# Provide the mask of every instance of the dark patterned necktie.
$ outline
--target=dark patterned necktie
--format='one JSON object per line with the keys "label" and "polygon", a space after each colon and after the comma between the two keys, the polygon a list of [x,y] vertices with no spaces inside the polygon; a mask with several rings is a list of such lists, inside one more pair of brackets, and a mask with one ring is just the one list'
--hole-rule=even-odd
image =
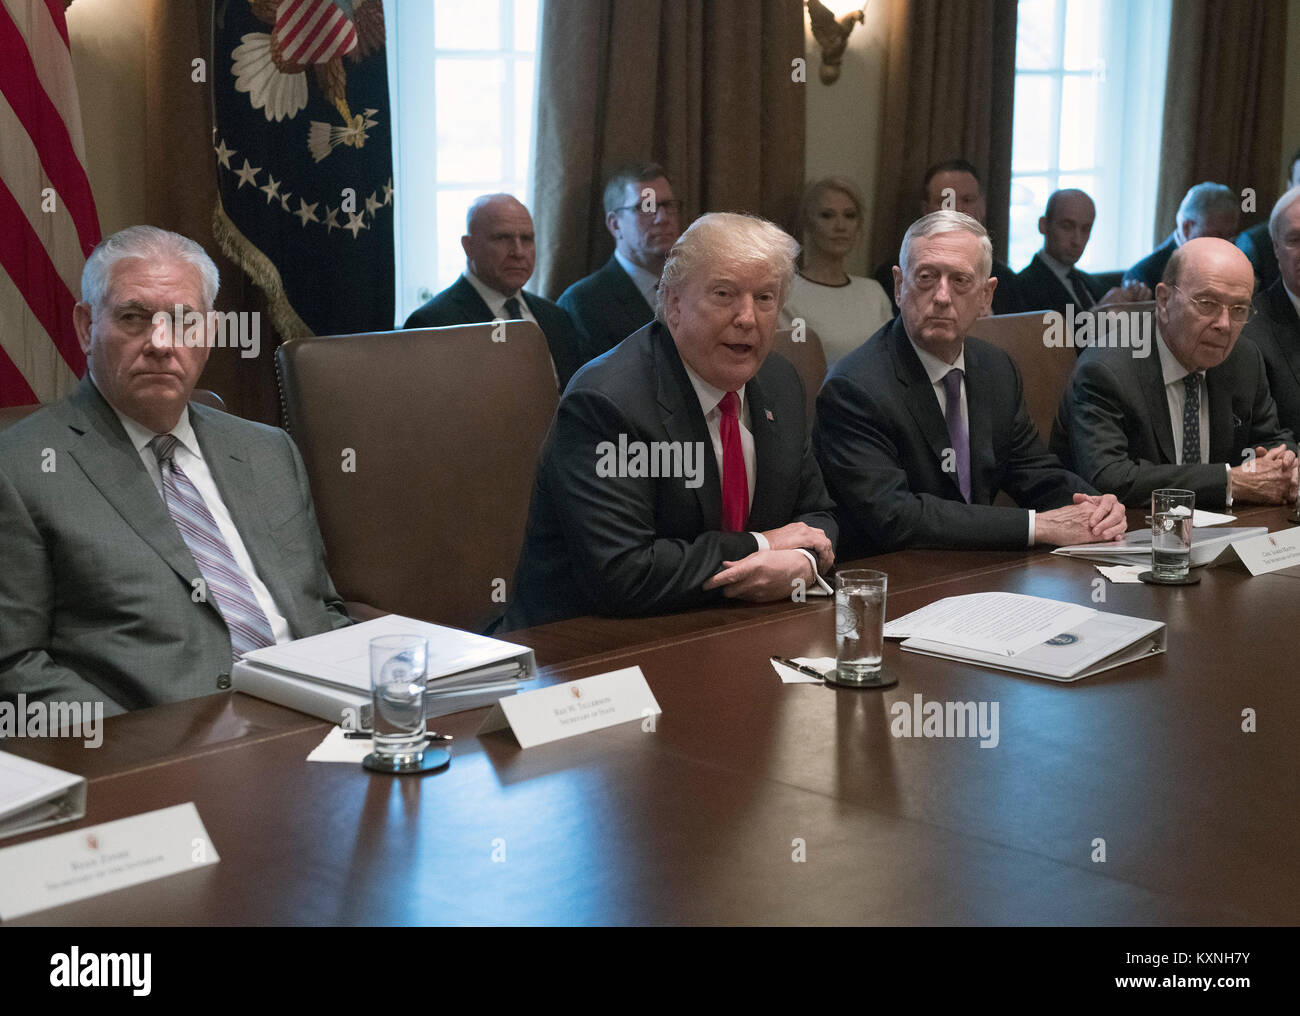
{"label": "dark patterned necktie", "polygon": [[1086,284],[1085,276],[1078,270],[1072,267],[1067,275],[1075,294],[1077,309],[1085,310],[1090,309],[1095,302]]}
{"label": "dark patterned necktie", "polygon": [[522,319],[522,313],[519,299],[515,296],[510,296],[504,303],[505,312],[507,316],[506,320],[517,320]]}
{"label": "dark patterned necktie", "polygon": [[244,573],[237,563],[210,510],[191,480],[173,459],[178,439],[169,434],[156,436],[149,444],[158,462],[162,476],[164,497],[168,510],[201,573],[214,602],[230,632],[233,658],[237,660],[248,651],[274,644],[275,640],[268,619],[258,602]]}
{"label": "dark patterned necktie", "polygon": [[1185,395],[1185,404],[1183,418],[1183,448],[1182,463],[1201,463],[1201,457],[1199,409],[1200,405],[1200,375],[1194,372],[1184,377]]}
{"label": "dark patterned necktie", "polygon": [[965,500],[969,503],[971,498],[970,473],[969,440],[968,430],[962,419],[960,400],[961,385],[963,373],[959,368],[953,368],[943,378],[945,393],[945,416],[950,438],[955,455],[959,488]]}

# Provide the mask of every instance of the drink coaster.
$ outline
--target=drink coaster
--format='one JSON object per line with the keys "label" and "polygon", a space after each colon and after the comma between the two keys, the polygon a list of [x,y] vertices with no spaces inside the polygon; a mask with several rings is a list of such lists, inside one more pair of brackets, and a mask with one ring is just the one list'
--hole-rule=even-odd
{"label": "drink coaster", "polygon": [[898,680],[896,676],[889,675],[883,667],[875,676],[865,681],[847,680],[839,679],[837,669],[832,669],[823,675],[826,684],[838,687],[857,689],[880,689],[895,686]]}
{"label": "drink coaster", "polygon": [[1171,580],[1155,578],[1151,571],[1140,572],[1138,577],[1143,583],[1161,585],[1168,585],[1175,586],[1200,584],[1201,576],[1194,571],[1189,570],[1188,574],[1185,578]]}
{"label": "drink coaster", "polygon": [[374,753],[366,755],[362,762],[363,767],[371,771],[396,775],[424,773],[448,767],[451,757],[448,751],[441,749],[431,749],[426,747],[419,761],[403,765],[399,765],[387,760],[381,759]]}

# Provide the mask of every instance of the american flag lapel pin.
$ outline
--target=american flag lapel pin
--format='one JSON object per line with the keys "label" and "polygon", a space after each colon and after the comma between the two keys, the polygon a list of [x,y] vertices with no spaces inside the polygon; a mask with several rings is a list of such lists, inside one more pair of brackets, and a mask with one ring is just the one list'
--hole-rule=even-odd
{"label": "american flag lapel pin", "polygon": [[775,422],[773,412],[769,409],[765,409],[765,415],[767,420],[771,422]]}

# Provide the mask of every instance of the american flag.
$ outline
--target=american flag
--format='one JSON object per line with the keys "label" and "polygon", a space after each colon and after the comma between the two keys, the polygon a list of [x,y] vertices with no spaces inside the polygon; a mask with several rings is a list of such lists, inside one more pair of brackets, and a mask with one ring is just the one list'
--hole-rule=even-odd
{"label": "american flag", "polygon": [[80,113],[63,8],[61,0],[0,0],[0,407],[53,401],[70,392],[86,365],[72,324],[84,260],[101,236],[98,219],[86,172]]}

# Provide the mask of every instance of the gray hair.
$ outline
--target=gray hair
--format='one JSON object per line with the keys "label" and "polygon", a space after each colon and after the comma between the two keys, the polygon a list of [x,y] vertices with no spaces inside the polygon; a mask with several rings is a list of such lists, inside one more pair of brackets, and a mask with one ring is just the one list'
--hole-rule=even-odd
{"label": "gray hair", "polygon": [[723,264],[744,268],[763,266],[771,269],[780,279],[779,307],[783,307],[795,273],[795,262],[800,246],[791,236],[769,221],[753,215],[719,212],[706,214],[695,220],[674,244],[666,259],[660,282],[656,304],[656,318],[665,322],[666,292],[680,290],[690,278],[704,274],[716,265]]}
{"label": "gray hair", "polygon": [[1239,197],[1227,186],[1211,182],[1203,182],[1190,188],[1183,199],[1177,211],[1176,222],[1180,227],[1185,220],[1203,222],[1207,216],[1229,212],[1240,215]]}
{"label": "gray hair", "polygon": [[606,182],[603,193],[603,210],[606,215],[616,211],[623,202],[627,186],[651,182],[660,178],[667,180],[667,174],[662,166],[655,162],[631,162],[618,167],[612,172]]}
{"label": "gray hair", "polygon": [[986,230],[975,218],[955,210],[941,209],[923,216],[912,224],[905,233],[900,250],[899,266],[905,276],[907,272],[910,248],[914,240],[951,232],[962,231],[978,237],[980,252],[977,269],[983,281],[987,281],[992,271],[992,246]]}
{"label": "gray hair", "polygon": [[1300,196],[1300,184],[1286,191],[1276,202],[1271,212],[1268,223],[1270,239],[1276,244],[1280,242],[1281,222],[1284,213]]}
{"label": "gray hair", "polygon": [[219,272],[214,262],[198,243],[180,234],[152,226],[140,225],[125,228],[100,241],[88,257],[81,276],[81,298],[95,310],[103,307],[108,297],[109,281],[113,267],[120,261],[130,259],[169,262],[183,262],[196,268],[200,275],[206,309],[212,309],[219,289]]}

